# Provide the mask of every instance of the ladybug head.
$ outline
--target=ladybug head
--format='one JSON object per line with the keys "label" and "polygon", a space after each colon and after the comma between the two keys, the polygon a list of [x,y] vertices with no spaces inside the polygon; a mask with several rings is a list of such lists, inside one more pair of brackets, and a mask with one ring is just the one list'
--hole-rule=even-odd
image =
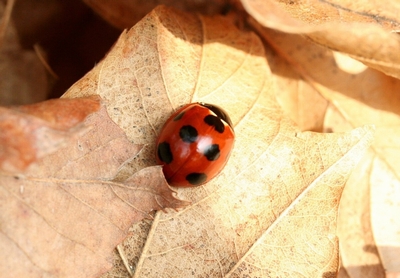
{"label": "ladybug head", "polygon": [[233,131],[233,127],[232,122],[229,116],[225,110],[218,106],[212,104],[202,103],[204,102],[199,102],[199,104],[207,108],[213,112],[222,120],[228,124],[232,129]]}

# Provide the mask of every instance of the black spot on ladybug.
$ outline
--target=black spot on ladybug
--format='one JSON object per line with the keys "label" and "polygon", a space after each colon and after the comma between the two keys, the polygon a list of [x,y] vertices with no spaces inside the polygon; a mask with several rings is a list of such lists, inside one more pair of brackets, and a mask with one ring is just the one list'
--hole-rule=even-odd
{"label": "black spot on ladybug", "polygon": [[158,148],[157,153],[159,159],[167,164],[171,163],[173,159],[173,155],[171,151],[170,144],[166,142],[163,142],[158,145]]}
{"label": "black spot on ladybug", "polygon": [[214,144],[209,146],[205,149],[204,154],[208,161],[213,161],[217,160],[220,156],[220,151],[219,146],[218,144]]}
{"label": "black spot on ladybug", "polygon": [[178,121],[184,116],[185,112],[182,112],[180,113],[176,116],[174,117],[173,121]]}
{"label": "black spot on ladybug", "polygon": [[208,115],[204,118],[204,122],[208,125],[214,127],[215,130],[219,133],[223,133],[225,128],[224,124],[219,117],[212,115]]}
{"label": "black spot on ladybug", "polygon": [[207,180],[207,175],[203,173],[191,173],[186,176],[186,180],[191,184],[195,186],[199,185],[203,183]]}
{"label": "black spot on ladybug", "polygon": [[179,134],[180,138],[185,142],[189,143],[193,143],[197,140],[198,134],[197,129],[190,125],[185,125],[187,126],[184,126],[180,129]]}

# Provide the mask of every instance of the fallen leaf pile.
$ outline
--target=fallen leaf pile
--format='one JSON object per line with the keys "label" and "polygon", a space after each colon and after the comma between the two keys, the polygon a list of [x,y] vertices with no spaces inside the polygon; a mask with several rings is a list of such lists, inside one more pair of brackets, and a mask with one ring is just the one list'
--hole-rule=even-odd
{"label": "fallen leaf pile", "polygon": [[[96,113],[100,103],[93,98],[70,100],[66,99],[54,100],[28,107],[22,107],[17,110],[32,112],[25,119],[30,120],[35,116],[46,114],[43,121],[44,131],[49,125],[58,130],[83,121],[85,132],[76,138],[75,130],[66,130],[62,135],[75,138],[54,152],[39,159],[21,174],[1,173],[0,184],[0,215],[1,231],[0,244],[2,248],[0,255],[0,273],[15,277],[26,277],[29,272],[29,277],[56,276],[96,276],[109,268],[113,248],[125,238],[132,223],[149,217],[150,211],[167,208],[178,208],[187,204],[173,197],[173,192],[165,182],[160,166],[149,167],[120,182],[112,181],[121,166],[139,153],[143,146],[130,143],[123,132],[108,118],[104,106]],[[41,151],[42,143],[46,146],[53,138],[51,129],[39,141],[32,140],[34,144],[29,149]],[[42,132],[43,128],[36,124],[27,129],[23,121],[23,127],[34,134]],[[60,120],[57,116],[63,115],[58,108],[70,114],[61,121],[52,122],[52,119]],[[86,117],[88,111],[93,113]],[[75,104],[75,108],[68,105]]]}
{"label": "fallen leaf pile", "polygon": [[[42,117],[38,107],[7,110],[0,115],[0,128],[12,132],[16,122],[26,121],[29,128],[22,128],[34,155],[18,164],[24,152],[12,133],[0,137],[9,149],[0,147],[0,212],[0,247],[0,272],[13,277],[97,277],[244,277],[400,277],[400,175],[399,171],[400,81],[400,44],[398,14],[400,7],[395,1],[373,2],[355,2],[244,0],[233,2],[215,1],[209,10],[184,0],[177,7],[157,6],[137,23],[147,5],[135,13],[131,1],[120,0],[111,2],[86,0],[87,4],[114,26],[126,28],[104,59],[69,89],[59,101],[102,102],[93,110],[83,103],[79,120],[61,130],[62,137],[37,136],[40,127],[60,128],[59,122],[49,123],[54,117]],[[225,108],[232,120],[236,136],[234,149],[224,171],[204,186],[192,188],[171,188],[165,183],[160,166],[155,166],[155,139],[166,119],[182,105],[198,101],[215,104]],[[222,9],[229,15],[206,16]],[[49,148],[39,148],[47,142],[52,142]]]}

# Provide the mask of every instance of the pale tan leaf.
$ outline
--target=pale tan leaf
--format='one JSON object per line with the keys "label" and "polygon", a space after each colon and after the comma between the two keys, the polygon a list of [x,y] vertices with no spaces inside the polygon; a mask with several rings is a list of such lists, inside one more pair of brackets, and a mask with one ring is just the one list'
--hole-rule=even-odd
{"label": "pale tan leaf", "polygon": [[[371,67],[398,78],[400,77],[400,55],[397,55],[400,44],[399,38],[395,31],[399,29],[400,24],[397,20],[397,12],[400,8],[397,1],[348,1],[337,3],[333,3],[317,1],[281,1],[269,0],[265,1],[255,0],[242,0],[243,6],[256,21],[263,26],[291,33],[303,33],[311,40],[331,49],[343,52],[361,61]],[[252,25],[259,30],[256,23]]]}
{"label": "pale tan leaf", "polygon": [[[338,268],[338,250],[335,225],[331,226],[336,220],[337,210],[342,190],[348,176],[363,154],[370,143],[371,139],[368,128],[354,130],[348,138],[344,138],[337,135],[337,144],[343,155],[337,162],[327,169],[301,193],[275,221],[251,249],[239,262],[232,272],[231,277],[241,277],[246,274],[253,276],[276,276],[282,272],[292,277],[300,273],[308,277],[321,277],[334,276]],[[306,133],[301,138],[305,140],[307,145],[319,144],[322,151],[324,143],[322,135]],[[303,263],[298,261],[299,256],[303,258]],[[319,154],[324,158],[324,151]],[[294,261],[296,266],[292,268]],[[308,264],[312,260],[312,265]],[[325,163],[328,161],[323,159]]]}
{"label": "pale tan leaf", "polygon": [[386,278],[400,278],[400,272],[388,272],[386,276]]}
{"label": "pale tan leaf", "polygon": [[[349,89],[344,95],[323,86],[319,86],[320,90],[332,103],[335,112],[326,114],[326,128],[336,131],[347,130],[358,124],[375,123],[377,127],[377,135],[372,148],[372,155],[363,159],[365,164],[371,165],[366,169],[354,172],[354,178],[349,180],[341,206],[342,216],[339,223],[339,232],[342,247],[341,252],[343,263],[352,278],[364,277],[385,277],[385,270],[387,276],[396,272],[399,264],[398,256],[400,241],[398,237],[399,231],[397,218],[398,210],[398,195],[396,190],[400,175],[398,170],[399,160],[398,131],[399,119],[398,100],[396,92],[400,85],[399,81],[372,70],[367,69],[346,80]],[[370,86],[364,87],[365,83],[360,80],[371,80]],[[347,71],[344,66],[342,71]]]}
{"label": "pale tan leaf", "polygon": [[[270,30],[264,30],[263,34],[273,46],[290,64],[310,84],[324,97],[338,109],[348,123],[351,128],[374,123],[377,127],[377,131],[373,146],[377,146],[376,151],[388,164],[396,174],[400,177],[399,149],[396,144],[399,135],[400,113],[400,100],[396,94],[400,89],[400,81],[396,79],[369,68],[356,74],[338,68],[336,64],[336,58],[331,51],[311,43],[300,36],[281,33]],[[339,129],[335,126],[335,131],[344,131],[349,129]]]}
{"label": "pale tan leaf", "polygon": [[400,7],[398,2],[389,0],[379,1],[341,1],[337,3],[313,0],[309,1],[293,1],[269,0],[241,0],[243,5],[250,15],[265,26],[286,32],[301,33],[307,33],[320,30],[326,30],[334,24],[347,23],[350,27],[352,22],[376,23],[390,30],[394,28],[398,28],[398,23],[394,20],[397,16],[396,12]]}
{"label": "pale tan leaf", "polygon": [[[160,6],[129,31],[123,33],[110,54],[90,72],[67,91],[64,97],[77,97],[94,94],[98,94],[108,103],[107,108],[110,116],[126,133],[129,139],[137,143],[146,145],[133,164],[129,165],[128,171],[133,172],[155,164],[154,143],[157,135],[164,123],[174,110],[184,104],[196,101],[207,102],[222,106],[236,124],[250,110],[265,82],[265,77],[268,71],[262,56],[263,47],[258,38],[252,33],[238,31],[230,22],[219,17],[209,18],[171,10]],[[203,28],[207,28],[207,36],[202,36]]]}
{"label": "pale tan leaf", "polygon": [[320,132],[323,130],[324,116],[329,102],[309,83],[303,79],[301,77],[291,66],[288,62],[281,58],[270,55],[268,58],[272,73],[274,77],[275,93],[278,102],[288,117],[302,130],[315,131]]}
{"label": "pale tan leaf", "polygon": [[365,278],[369,277],[374,278],[385,277],[385,273],[381,263],[372,232],[371,225],[370,192],[370,176],[374,154],[370,152],[357,167],[351,175],[343,192],[341,200],[338,218],[338,234],[340,245],[341,261],[343,266],[351,278]]}
{"label": "pale tan leaf", "polygon": [[372,230],[374,234],[375,241],[378,249],[383,266],[388,273],[400,273],[400,262],[399,258],[400,250],[400,223],[399,219],[400,211],[400,182],[399,180],[385,162],[380,159],[375,159],[371,174],[371,214]]}
{"label": "pale tan leaf", "polygon": [[[229,175],[234,177],[219,190],[194,204],[185,210],[176,214],[158,214],[148,238],[134,277],[157,277],[164,273],[185,277],[192,275],[196,277],[209,276],[215,277],[225,276],[229,271],[233,278],[246,274],[252,277],[290,275],[300,272],[309,277],[321,277],[323,273],[335,273],[338,267],[337,244],[335,237],[335,227],[336,211],[341,192],[347,176],[369,144],[371,139],[368,129],[360,129],[346,136],[337,135],[323,139],[324,135],[306,133],[294,135],[280,130],[271,146],[260,153],[251,164],[245,164],[239,175]],[[262,97],[256,105],[262,110],[255,109],[237,127],[240,131],[249,133],[254,126],[245,127],[249,122],[264,117]],[[233,161],[227,167],[226,172],[232,171],[235,166]]]}
{"label": "pale tan leaf", "polygon": [[[159,7],[121,37],[107,57],[65,94],[66,98],[98,93],[110,104],[106,107],[112,117],[126,132],[131,140],[149,145],[137,157],[138,164],[132,165],[131,172],[154,163],[154,141],[163,121],[180,105],[199,100],[223,106],[232,117],[237,135],[236,145],[231,158],[223,172],[214,180],[203,187],[190,190],[178,190],[179,196],[192,201],[193,205],[178,213],[158,214],[138,263],[131,261],[137,276],[159,276],[167,273],[172,276],[193,276],[205,274],[212,276],[226,275],[240,260],[246,261],[259,253],[250,246],[262,247],[263,237],[279,241],[284,239],[283,233],[269,227],[284,227],[291,218],[278,216],[286,210],[288,217],[304,210],[314,213],[330,211],[329,217],[312,217],[321,228],[308,230],[310,221],[307,217],[293,217],[306,226],[298,231],[300,236],[315,238],[321,249],[313,248],[308,249],[299,243],[299,250],[290,254],[299,262],[295,265],[312,276],[322,274],[333,275],[338,268],[337,243],[335,236],[336,211],[342,188],[351,170],[371,140],[371,135],[367,128],[345,135],[300,134],[282,114],[275,99],[274,80],[265,61],[262,44],[253,34],[238,30],[221,17],[210,18],[178,12],[164,7]],[[313,198],[301,198],[325,193],[331,197],[317,206],[312,202]],[[325,69],[315,67],[314,72],[332,85],[340,86],[324,75]],[[139,247],[130,252],[130,261],[139,256]],[[288,45],[298,51],[302,49],[299,45],[291,41]],[[141,247],[142,233],[135,242]],[[277,46],[282,39],[274,34]],[[335,184],[336,187],[322,186],[319,180],[324,184]],[[262,260],[258,265],[269,264],[269,260]],[[304,263],[305,253],[311,262]],[[289,269],[283,268],[280,272],[285,273]],[[312,81],[311,74],[305,80]],[[297,205],[290,206],[295,199]],[[314,264],[324,267],[313,268]]]}
{"label": "pale tan leaf", "polygon": [[[178,190],[179,196],[192,201],[193,205],[177,214],[158,213],[138,263],[132,262],[137,276],[158,276],[168,273],[173,276],[226,275],[243,256],[250,256],[249,248],[264,235],[282,212],[286,210],[304,192],[310,191],[314,194],[324,194],[326,189],[331,195],[327,202],[316,206],[306,198],[299,198],[297,202],[302,203],[296,210],[310,210],[314,213],[330,211],[330,217],[314,224],[324,227],[327,222],[332,223],[322,230],[311,229],[310,233],[315,232],[324,256],[317,258],[315,249],[308,250],[300,247],[300,251],[291,254],[300,260],[298,266],[314,276],[320,273],[302,263],[304,252],[310,255],[310,260],[325,266],[324,273],[335,273],[338,267],[337,244],[335,237],[335,219],[338,202],[346,178],[363,151],[369,144],[371,137],[369,129],[361,129],[349,135],[316,135],[299,133],[283,115],[276,102],[272,80],[260,41],[252,34],[237,30],[229,22],[217,17],[211,18],[181,13],[160,6],[128,32],[123,34],[108,56],[70,90],[66,93],[67,97],[80,96],[91,91],[99,94],[115,106],[108,106],[111,115],[126,131],[132,140],[149,144],[147,150],[141,153],[143,167],[154,160],[154,139],[161,125],[171,112],[182,104],[197,100],[218,104],[224,107],[232,117],[237,135],[236,145],[230,160],[222,173],[214,180],[203,187],[190,190]],[[329,191],[330,187],[313,181],[319,178],[326,184],[336,184],[335,190]],[[136,118],[122,117],[130,114],[140,115]],[[278,222],[283,223],[289,219],[280,217]],[[139,124],[131,119],[143,119]],[[282,268],[283,273],[289,269]]]}

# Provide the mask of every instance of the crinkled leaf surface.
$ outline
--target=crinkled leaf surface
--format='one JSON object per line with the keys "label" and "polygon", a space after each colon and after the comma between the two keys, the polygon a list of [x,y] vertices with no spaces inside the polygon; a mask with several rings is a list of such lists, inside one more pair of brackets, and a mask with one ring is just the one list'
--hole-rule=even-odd
{"label": "crinkled leaf surface", "polygon": [[[364,159],[348,182],[341,203],[339,229],[342,269],[338,277],[394,277],[400,273],[398,261],[399,232],[398,223],[398,142],[397,138],[398,114],[398,80],[370,68],[374,68],[391,76],[399,77],[398,17],[399,5],[396,0],[378,1],[269,1],[241,0],[249,16],[246,20],[264,41],[265,55],[272,72],[262,76],[262,71],[245,71],[251,74],[232,75],[232,61],[241,61],[240,51],[230,51],[248,43],[232,44],[246,33],[229,28],[224,20],[182,14],[168,13],[168,18],[162,17],[127,33],[106,59],[106,63],[102,63],[70,90],[69,95],[102,94],[107,100],[108,113],[124,128],[132,142],[139,141],[146,146],[122,172],[117,180],[124,180],[137,171],[154,164],[152,144],[163,120],[177,105],[202,98],[201,92],[211,93],[217,87],[221,98],[215,102],[225,107],[224,101],[252,91],[253,87],[260,88],[258,83],[261,79],[271,88],[284,112],[303,129],[331,132],[348,131],[365,124],[374,124],[378,127],[372,151]],[[141,8],[147,9],[158,1],[138,5],[135,1],[88,1],[91,7],[115,26],[130,27],[145,13]],[[260,236],[230,270],[232,277],[239,270],[241,275],[251,269],[253,276],[258,276],[256,269],[263,269],[265,260],[259,261],[254,258],[270,241],[271,228]],[[149,230],[146,220],[131,228],[136,237],[130,237],[125,246],[126,264],[136,265]],[[178,193],[196,202],[223,190],[227,182],[223,181],[198,189]],[[361,65],[351,68],[343,68],[339,56],[330,49],[346,53],[370,66]],[[171,101],[171,107],[164,105],[165,111],[151,108],[147,97],[156,98],[159,94]],[[185,9],[201,6],[205,1],[166,1],[170,4]],[[295,216],[297,202],[293,201],[280,215]],[[318,186],[311,182],[300,195],[306,198]],[[271,227],[279,227],[287,218],[277,216]],[[247,158],[242,148],[243,163],[234,167],[240,173]],[[242,49],[251,62],[254,58],[253,52]],[[239,126],[249,113],[245,112],[235,123]],[[237,11],[231,1],[224,11]],[[147,266],[146,252],[138,265]],[[286,122],[278,109],[273,108],[281,121]],[[151,250],[153,240],[149,240],[144,250]],[[238,19],[245,14],[239,12],[230,17]],[[128,275],[117,270],[108,275]],[[12,64],[7,66],[5,73],[9,74],[9,67],[19,68]],[[249,106],[248,112],[258,102],[258,98]],[[332,276],[332,272],[326,271],[323,276]],[[272,107],[277,104],[270,95]],[[213,0],[213,8],[221,2]],[[129,39],[131,33],[135,34],[133,41]],[[289,236],[298,237],[293,230]],[[286,35],[270,29],[282,30]],[[232,114],[237,107],[229,107]],[[261,69],[252,65],[248,69]],[[302,135],[295,129],[296,137]],[[234,32],[241,35],[232,38]],[[258,120],[253,125],[261,126]],[[289,126],[281,124],[280,128]],[[261,136],[263,131],[256,133]]]}
{"label": "crinkled leaf surface", "polygon": [[[127,236],[129,227],[135,222],[147,217],[149,212],[167,207],[178,208],[185,204],[174,197],[173,192],[164,180],[161,168],[157,166],[147,168],[120,182],[111,181],[123,164],[132,159],[142,149],[141,145],[130,144],[123,132],[110,120],[103,106],[100,111],[89,115],[84,122],[87,132],[76,138],[52,154],[45,156],[22,173],[18,175],[3,172],[0,176],[0,247],[8,252],[0,252],[0,273],[13,277],[42,277],[46,276],[65,277],[89,277],[98,275],[110,268],[113,248]],[[38,112],[43,106],[38,106],[20,110],[30,110],[30,114],[42,116],[47,113]],[[65,128],[65,122],[49,124],[61,129]],[[34,133],[42,126],[34,126],[30,131]],[[54,120],[58,117],[46,117]],[[68,99],[62,102],[73,102]]]}
{"label": "crinkled leaf surface", "polygon": [[141,162],[132,168],[145,167],[154,163],[154,140],[164,121],[180,105],[195,101],[214,103],[225,108],[233,120],[237,137],[232,155],[223,172],[207,185],[192,189],[178,190],[179,197],[191,201],[192,205],[181,211],[157,214],[142,250],[130,250],[130,257],[140,257],[138,262],[132,261],[136,277],[202,277],[241,276],[244,271],[253,276],[283,276],[304,273],[308,278],[334,274],[338,266],[338,248],[335,232],[337,207],[344,184],[350,172],[371,142],[372,130],[368,126],[346,134],[300,133],[281,111],[275,97],[275,84],[267,62],[264,46],[255,34],[236,29],[228,20],[221,17],[207,17],[179,12],[159,6],[129,31],[124,32],[108,56],[66,93],[67,98],[96,93],[107,101],[109,114],[126,132],[131,140],[147,145],[137,158]]}
{"label": "crinkled leaf surface", "polygon": [[[383,269],[394,272],[398,271],[398,253],[400,242],[398,235],[399,228],[395,219],[399,212],[397,185],[399,177],[399,149],[398,145],[399,129],[399,99],[396,93],[400,87],[399,80],[372,69],[358,65],[352,68],[347,68],[342,57],[308,41],[299,36],[285,34],[265,30],[263,34],[274,48],[279,50],[281,56],[286,58],[302,75],[330,104],[324,124],[325,130],[346,131],[364,124],[375,124],[377,130],[371,154],[363,159],[364,166],[356,171],[355,175],[347,185],[341,206],[342,210],[341,223],[339,227],[341,242],[342,262],[352,277],[383,277]],[[386,217],[382,217],[382,212],[386,211]],[[356,197],[354,192],[360,192]]]}
{"label": "crinkled leaf surface", "polygon": [[[136,269],[136,277],[158,277],[164,273],[170,273],[174,276],[215,277],[242,277],[246,274],[252,277],[276,277],[284,274],[295,275],[300,272],[307,277],[321,277],[330,273],[335,273],[338,266],[337,243],[335,236],[336,212],[341,192],[350,170],[368,145],[371,138],[368,130],[363,129],[357,130],[351,135],[333,136],[328,139],[321,135],[307,133],[299,134],[278,128],[271,132],[271,142],[256,135],[258,128],[243,119],[235,128],[241,132],[246,132],[249,136],[237,140],[238,144],[246,142],[261,151],[259,155],[254,154],[244,155],[237,148],[223,174],[216,180],[223,185],[220,189],[194,201],[192,206],[176,214],[165,214],[160,212],[153,225]],[[286,125],[281,121],[274,121],[265,115],[269,109],[261,105],[262,101],[262,97],[246,119],[250,121],[263,119],[273,126]],[[248,159],[248,167],[235,165],[234,160]]]}

